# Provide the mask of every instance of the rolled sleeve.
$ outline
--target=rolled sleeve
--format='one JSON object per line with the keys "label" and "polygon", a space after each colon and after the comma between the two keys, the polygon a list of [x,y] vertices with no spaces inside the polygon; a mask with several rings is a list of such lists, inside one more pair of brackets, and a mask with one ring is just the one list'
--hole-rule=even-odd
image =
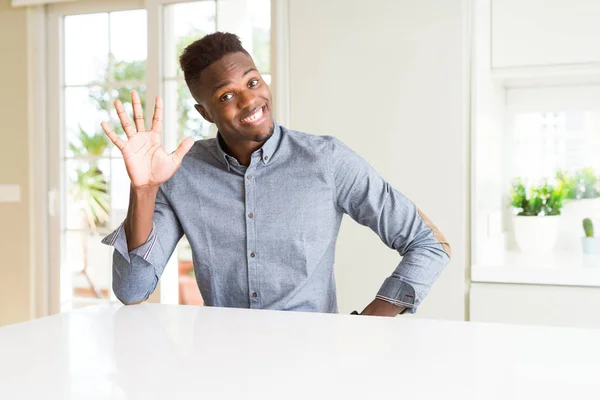
{"label": "rolled sleeve", "polygon": [[336,202],[341,211],[347,214],[359,223],[372,229],[388,247],[396,250],[402,258],[390,277],[385,280],[376,297],[395,305],[405,308],[405,312],[414,313],[449,261],[450,247],[439,231],[410,200],[384,180],[366,161],[337,139],[332,138],[333,179]]}
{"label": "rolled sleeve", "polygon": [[153,225],[152,230],[146,242],[135,249],[128,251],[128,244],[123,222],[118,228],[106,237],[101,240],[103,244],[114,247],[129,264],[133,255],[140,257],[147,261],[150,254],[155,245],[157,236],[154,222]]}
{"label": "rolled sleeve", "polygon": [[172,207],[165,191],[164,183],[159,190],[156,197],[152,229],[145,243],[129,252],[128,247],[126,233],[123,223],[109,235],[102,239],[102,243],[114,247],[113,258],[113,290],[116,296],[125,304],[135,303],[147,299],[156,287],[167,263],[183,234],[182,228],[178,218]]}
{"label": "rolled sleeve", "polygon": [[411,310],[415,307],[415,292],[414,287],[399,278],[392,276],[386,279],[377,294],[376,298],[380,299],[395,305],[401,307]]}

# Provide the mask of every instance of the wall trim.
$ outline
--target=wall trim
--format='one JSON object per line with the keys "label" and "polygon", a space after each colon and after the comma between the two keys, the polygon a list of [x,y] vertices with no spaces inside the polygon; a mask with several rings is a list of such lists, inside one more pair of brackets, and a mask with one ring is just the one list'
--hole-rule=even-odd
{"label": "wall trim", "polygon": [[27,8],[27,37],[28,111],[28,122],[29,184],[28,194],[29,208],[29,232],[30,296],[30,318],[37,318],[49,315],[48,258],[48,215],[47,192],[48,178],[46,173],[47,167],[47,157],[46,144],[47,140],[46,111],[46,41],[45,10],[44,6],[36,6]]}
{"label": "wall trim", "polygon": [[271,5],[271,52],[272,74],[273,80],[271,84],[275,119],[279,124],[289,128],[291,119],[290,69],[290,20],[289,16],[290,4],[290,0],[272,0]]}
{"label": "wall trim", "polygon": [[463,6],[464,12],[464,38],[463,44],[465,48],[464,64],[465,72],[465,85],[466,85],[464,102],[465,106],[465,143],[467,156],[465,173],[466,177],[467,201],[465,213],[466,218],[465,225],[465,256],[466,260],[465,265],[465,298],[464,321],[470,321],[470,298],[471,276],[471,265],[474,258],[474,249],[472,245],[475,220],[473,215],[476,202],[476,194],[474,190],[475,174],[474,168],[475,152],[475,140],[473,132],[475,114],[473,111],[473,101],[476,94],[474,80],[474,62],[475,52],[474,48],[475,40],[475,7],[474,0],[464,0]]}

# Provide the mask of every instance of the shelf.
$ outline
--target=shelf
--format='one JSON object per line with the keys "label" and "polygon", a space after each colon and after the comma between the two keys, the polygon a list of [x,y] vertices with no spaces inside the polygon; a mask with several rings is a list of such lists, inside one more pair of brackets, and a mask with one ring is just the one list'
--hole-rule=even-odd
{"label": "shelf", "polygon": [[471,282],[505,283],[572,286],[600,287],[600,255],[586,255],[579,253],[557,252],[539,256],[533,256],[517,252],[506,252],[502,260],[496,265],[473,265],[471,271]]}

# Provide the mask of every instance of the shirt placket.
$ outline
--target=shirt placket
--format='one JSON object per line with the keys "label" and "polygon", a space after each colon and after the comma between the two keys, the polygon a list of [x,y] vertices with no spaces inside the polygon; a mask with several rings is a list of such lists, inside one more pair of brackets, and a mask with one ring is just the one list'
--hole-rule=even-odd
{"label": "shirt placket", "polygon": [[246,171],[244,180],[245,186],[245,210],[246,234],[247,246],[248,276],[249,300],[250,308],[260,308],[260,294],[258,270],[258,262],[261,255],[257,253],[256,248],[257,243],[255,221],[257,217],[255,213],[256,206],[255,202],[257,186],[256,185],[256,171],[259,164],[260,157],[255,154],[252,158],[251,163]]}

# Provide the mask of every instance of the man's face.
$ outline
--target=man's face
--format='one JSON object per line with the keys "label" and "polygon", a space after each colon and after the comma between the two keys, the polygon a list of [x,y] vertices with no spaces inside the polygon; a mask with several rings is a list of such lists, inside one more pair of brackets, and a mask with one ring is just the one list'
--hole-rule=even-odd
{"label": "man's face", "polygon": [[273,121],[271,113],[271,93],[268,85],[264,82],[251,57],[241,52],[228,54],[202,71],[192,90],[199,103],[195,107],[207,121],[215,123],[220,132],[228,143],[249,141],[254,142],[264,142],[271,136],[273,129]]}

